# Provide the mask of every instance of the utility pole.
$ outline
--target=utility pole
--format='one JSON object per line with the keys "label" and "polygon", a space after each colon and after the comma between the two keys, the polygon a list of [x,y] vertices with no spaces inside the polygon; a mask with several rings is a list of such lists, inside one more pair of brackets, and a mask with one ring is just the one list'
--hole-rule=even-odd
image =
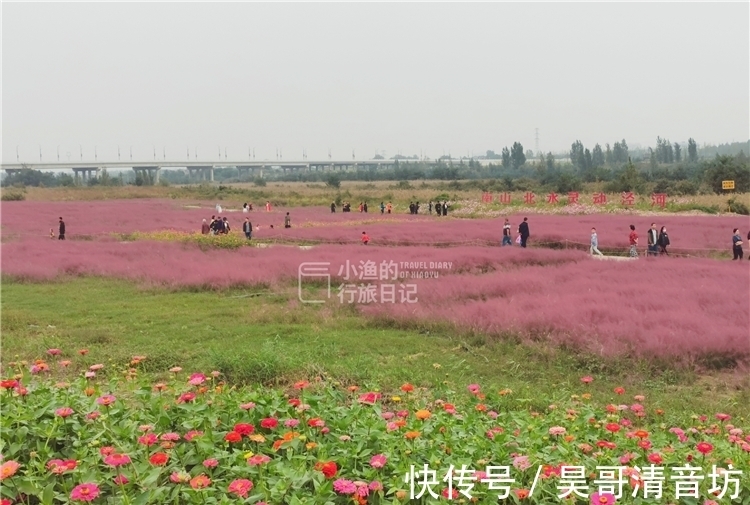
{"label": "utility pole", "polygon": [[166,160],[166,157],[165,146],[163,146],[163,160]]}
{"label": "utility pole", "polygon": [[19,151],[19,146],[17,144],[16,148],[17,160],[17,162],[20,162]]}
{"label": "utility pole", "polygon": [[225,146],[224,151],[225,162],[227,159],[227,149]]}
{"label": "utility pole", "polygon": [[59,164],[60,159],[58,158],[60,158],[59,149],[59,144],[57,147],[57,160]]}
{"label": "utility pole", "polygon": [[95,161],[98,161],[97,146],[95,146]]}
{"label": "utility pole", "polygon": [[154,162],[156,159],[156,155],[155,146],[151,146],[153,147],[153,152]]}
{"label": "utility pole", "polygon": [[130,160],[132,163],[132,146],[130,146]]}
{"label": "utility pole", "polygon": [[121,158],[120,151],[120,147],[118,144],[118,160],[119,162]]}
{"label": "utility pole", "polygon": [[82,145],[79,145],[80,153],[80,158],[82,162]]}
{"label": "utility pole", "polygon": [[535,146],[537,155],[539,155],[539,129],[537,128],[535,128]]}
{"label": "utility pole", "polygon": [[40,163],[42,160],[42,155],[41,144],[39,147],[39,151]]}

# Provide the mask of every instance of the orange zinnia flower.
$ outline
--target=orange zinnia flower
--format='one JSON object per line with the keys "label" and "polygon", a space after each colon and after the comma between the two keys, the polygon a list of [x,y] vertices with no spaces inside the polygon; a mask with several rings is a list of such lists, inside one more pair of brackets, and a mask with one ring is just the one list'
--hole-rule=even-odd
{"label": "orange zinnia flower", "polygon": [[515,489],[514,491],[519,500],[523,500],[527,498],[529,495],[529,490],[525,489]]}
{"label": "orange zinnia flower", "polygon": [[420,436],[420,432],[418,431],[409,431],[405,433],[405,437],[408,439],[415,439],[419,437]]}
{"label": "orange zinnia flower", "polygon": [[190,480],[190,486],[194,489],[201,489],[207,487],[211,484],[211,480],[206,475],[202,474],[197,476]]}
{"label": "orange zinnia flower", "polygon": [[649,437],[649,433],[647,431],[643,430],[638,430],[633,434],[637,437],[642,439],[647,438]]}
{"label": "orange zinnia flower", "polygon": [[20,466],[18,462],[11,460],[0,465],[0,481],[13,476],[17,471]]}
{"label": "orange zinnia flower", "polygon": [[401,386],[401,391],[408,393],[413,391],[414,390],[414,386],[409,383],[406,383]]}
{"label": "orange zinnia flower", "polygon": [[415,414],[416,418],[421,420],[425,420],[431,417],[431,413],[427,410],[422,409],[418,410],[417,410]]}

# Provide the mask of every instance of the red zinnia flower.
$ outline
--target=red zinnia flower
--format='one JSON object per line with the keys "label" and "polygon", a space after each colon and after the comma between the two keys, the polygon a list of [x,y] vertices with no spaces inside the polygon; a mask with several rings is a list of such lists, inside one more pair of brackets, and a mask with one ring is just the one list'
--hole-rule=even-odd
{"label": "red zinnia flower", "polygon": [[149,458],[149,462],[153,465],[158,466],[162,466],[166,464],[170,457],[165,453],[158,452],[154,454]]}
{"label": "red zinnia flower", "polygon": [[621,395],[625,393],[625,389],[622,387],[616,387],[615,389],[614,387],[614,392],[619,395]]}
{"label": "red zinnia flower", "polygon": [[0,381],[0,387],[6,389],[11,389],[16,387],[20,384],[17,380],[13,379],[8,379]]}
{"label": "red zinnia flower", "polygon": [[230,443],[237,443],[241,441],[242,439],[242,435],[236,431],[231,431],[225,435],[224,440]]}
{"label": "red zinnia flower", "polygon": [[411,392],[414,390],[414,386],[409,383],[406,383],[402,385],[400,389],[404,392],[407,393]]}
{"label": "red zinnia flower", "polygon": [[190,402],[194,400],[196,396],[196,394],[192,392],[188,392],[183,394],[178,398],[177,403],[185,403]]}
{"label": "red zinnia flower", "polygon": [[301,390],[308,387],[309,386],[309,382],[307,381],[299,381],[295,383],[293,387],[296,389]]}
{"label": "red zinnia flower", "polygon": [[155,444],[158,442],[158,438],[156,435],[152,433],[148,433],[148,434],[142,436],[138,438],[138,443],[142,444],[143,445],[150,446]]}
{"label": "red zinnia flower", "polygon": [[618,432],[621,428],[619,424],[615,423],[608,423],[605,427],[606,430],[611,432],[614,433]]}
{"label": "red zinnia flower", "polygon": [[268,429],[272,429],[276,428],[278,424],[278,420],[274,418],[265,418],[260,422],[261,427]]}
{"label": "red zinnia flower", "polygon": [[248,436],[254,432],[254,427],[252,424],[242,423],[237,423],[234,427],[234,431],[238,433],[243,436]]}
{"label": "red zinnia flower", "polygon": [[337,464],[332,461],[327,462],[319,462],[315,465],[315,469],[322,472],[326,479],[330,479],[334,477],[338,470]]}
{"label": "red zinnia flower", "polygon": [[309,420],[308,421],[308,426],[313,427],[324,427],[325,423],[322,419],[318,418],[313,418]]}
{"label": "red zinnia flower", "polygon": [[708,454],[713,451],[713,445],[709,443],[705,442],[701,442],[696,445],[696,450],[705,455]]}
{"label": "red zinnia flower", "polygon": [[663,460],[662,456],[658,453],[652,453],[648,455],[648,461],[656,465],[660,465],[663,461]]}
{"label": "red zinnia flower", "polygon": [[365,404],[374,405],[380,398],[382,394],[375,392],[370,392],[360,395],[359,402]]}

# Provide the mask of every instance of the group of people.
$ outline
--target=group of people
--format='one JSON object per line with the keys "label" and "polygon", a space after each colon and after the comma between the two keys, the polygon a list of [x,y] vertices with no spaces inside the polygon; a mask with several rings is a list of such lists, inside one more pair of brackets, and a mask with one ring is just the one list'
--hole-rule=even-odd
{"label": "group of people", "polygon": [[[530,231],[528,223],[528,218],[524,217],[522,223],[518,225],[516,243],[523,248],[527,248],[527,242],[530,235]],[[502,246],[511,245],[512,247],[511,234],[511,226],[508,218],[505,218],[502,233]]]}
{"label": "group of people", "polygon": [[[647,233],[647,256],[669,255],[667,248],[671,243],[665,226],[658,230],[655,223],[652,223]],[[638,257],[637,247],[639,238],[635,226],[631,224],[630,227],[629,242],[630,246],[629,257]],[[592,241],[595,234],[595,228],[592,231]]]}
{"label": "group of people", "polygon": [[[58,240],[65,240],[65,222],[64,222],[62,217],[59,217],[59,231]],[[50,239],[54,239],[55,238],[55,234],[53,228],[50,228],[50,236],[49,234]]]}
{"label": "group of people", "polygon": [[[209,234],[213,235],[228,234],[231,229],[228,221],[226,217],[217,217],[212,214],[210,223],[205,219],[203,219],[201,230],[201,234],[205,235]],[[246,218],[246,222],[247,220],[250,218]]]}

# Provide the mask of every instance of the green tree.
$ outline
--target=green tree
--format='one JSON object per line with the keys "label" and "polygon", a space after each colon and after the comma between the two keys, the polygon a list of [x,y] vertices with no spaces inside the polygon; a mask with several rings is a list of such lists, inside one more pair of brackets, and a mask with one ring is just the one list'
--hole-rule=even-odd
{"label": "green tree", "polygon": [[673,144],[674,150],[674,158],[675,162],[679,163],[682,159],[681,150],[680,144],[676,142]]}
{"label": "green tree", "polygon": [[546,164],[548,172],[549,171],[553,171],[555,168],[555,161],[552,153],[548,152],[546,159]]}
{"label": "green tree", "polygon": [[750,166],[739,163],[736,157],[728,156],[721,156],[717,155],[715,159],[707,163],[704,175],[705,181],[715,193],[720,194],[724,192],[722,189],[722,181],[727,180],[735,180],[735,191],[741,193],[750,191]]}
{"label": "green tree", "polygon": [[610,165],[613,164],[613,154],[609,143],[607,143],[606,146],[605,156],[605,160],[606,164]]}
{"label": "green tree", "polygon": [[502,162],[502,166],[508,170],[511,166],[511,155],[509,150],[506,146],[502,150],[501,154]]}
{"label": "green tree", "polygon": [[694,163],[698,161],[698,151],[697,144],[693,138],[688,139],[688,162]]}
{"label": "green tree", "polygon": [[584,149],[583,145],[580,140],[576,140],[572,145],[571,143],[570,157],[571,163],[580,170],[585,170],[585,160]]}
{"label": "green tree", "polygon": [[526,156],[522,144],[518,142],[514,142],[513,147],[512,145],[510,154],[511,158],[511,162],[514,169],[517,169],[524,165],[526,161]]}
{"label": "green tree", "polygon": [[603,166],[605,163],[605,158],[604,153],[600,145],[597,143],[594,148],[592,154],[592,167],[597,168]]}
{"label": "green tree", "polygon": [[326,185],[329,187],[335,188],[339,188],[341,183],[339,176],[336,174],[332,173],[327,176],[326,181]]}

